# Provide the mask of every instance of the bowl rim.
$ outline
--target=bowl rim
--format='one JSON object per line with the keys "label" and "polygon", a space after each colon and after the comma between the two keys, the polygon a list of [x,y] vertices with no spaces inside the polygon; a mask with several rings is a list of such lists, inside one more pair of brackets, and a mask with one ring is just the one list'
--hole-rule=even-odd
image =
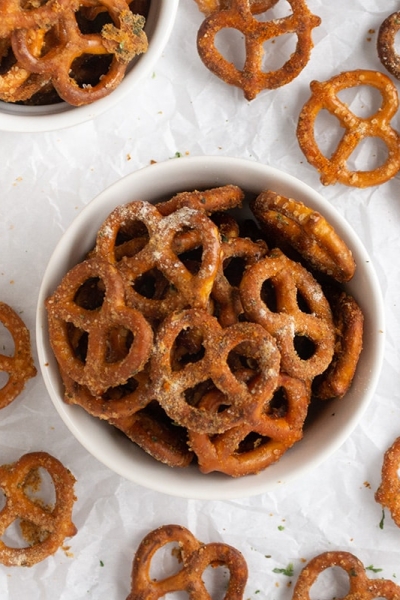
{"label": "bowl rim", "polygon": [[[272,491],[296,479],[320,465],[339,449],[356,427],[370,403],[377,387],[383,360],[385,337],[384,307],[380,285],[371,258],[357,234],[336,208],[310,187],[293,176],[277,169],[248,159],[212,156],[199,156],[174,159],[140,168],[111,185],[90,201],[64,232],[53,251],[45,271],[39,291],[36,318],[36,341],[40,368],[49,396],[65,425],[86,450],[114,472],[128,480],[151,490],[178,497],[208,500],[234,499],[253,496]],[[296,189],[296,197],[322,213],[328,221],[333,221],[337,230],[352,249],[358,268],[352,281],[356,287],[362,284],[367,288],[368,305],[363,306],[365,322],[372,323],[368,340],[364,340],[363,361],[363,373],[366,378],[356,376],[349,394],[359,400],[354,409],[351,402],[341,403],[341,409],[337,410],[338,401],[334,400],[329,406],[330,417],[335,413],[335,419],[325,419],[319,430],[312,423],[313,437],[307,435],[275,463],[257,475],[233,478],[217,473],[203,475],[194,467],[178,470],[162,465],[137,448],[124,447],[118,463],[110,456],[109,449],[120,451],[121,440],[106,440],[110,446],[106,451],[104,443],[98,443],[104,434],[99,428],[110,426],[87,414],[80,407],[66,405],[60,396],[60,381],[55,370],[51,371],[50,366],[56,367],[54,357],[49,347],[44,300],[55,288],[63,274],[80,259],[71,255],[71,240],[88,241],[85,224],[89,221],[94,232],[115,206],[136,199],[156,199],[160,195],[167,177],[175,181],[175,191],[194,189],[196,180],[207,185],[239,184],[243,172],[251,183],[245,188],[250,191],[252,186],[260,191],[260,181],[273,181],[275,190],[285,195]],[[140,463],[133,464],[131,458],[138,449],[141,457]],[[136,194],[135,189],[148,189],[149,198]],[[80,250],[80,258],[89,247]]]}
{"label": "bowl rim", "polygon": [[31,107],[0,101],[0,131],[25,133],[46,132],[64,129],[78,125],[91,120],[112,108],[133,89],[129,75],[134,73],[135,86],[149,73],[159,59],[167,44],[174,26],[180,0],[157,0],[150,3],[149,17],[144,27],[149,39],[149,47],[145,53],[137,57],[118,87],[107,96],[89,104],[77,107],[72,106],[65,102],[49,105]]}

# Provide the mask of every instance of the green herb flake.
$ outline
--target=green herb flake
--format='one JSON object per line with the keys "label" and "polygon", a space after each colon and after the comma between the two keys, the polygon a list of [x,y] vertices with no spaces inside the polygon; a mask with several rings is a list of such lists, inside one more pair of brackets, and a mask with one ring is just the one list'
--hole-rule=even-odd
{"label": "green herb flake", "polygon": [[278,528],[279,531],[282,531],[286,528],[282,525],[279,525]]}
{"label": "green herb flake", "polygon": [[286,568],[274,568],[272,572],[282,574],[289,577],[292,577],[294,573],[294,568],[293,563],[289,563]]}
{"label": "green herb flake", "polygon": [[366,570],[369,570],[375,573],[381,572],[384,569],[380,568],[376,568],[372,565],[370,565],[366,567],[365,566]]}
{"label": "green herb flake", "polygon": [[379,528],[382,529],[384,528],[385,513],[383,509],[382,511],[382,516],[379,524]]}
{"label": "green herb flake", "polygon": [[104,563],[101,559],[99,565],[100,563],[100,567],[104,567]]}

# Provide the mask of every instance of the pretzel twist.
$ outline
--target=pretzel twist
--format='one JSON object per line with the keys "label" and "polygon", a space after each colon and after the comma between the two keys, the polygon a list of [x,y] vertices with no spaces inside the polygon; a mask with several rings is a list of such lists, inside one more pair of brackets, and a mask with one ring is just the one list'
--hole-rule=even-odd
{"label": "pretzel twist", "polygon": [[[178,525],[165,525],[151,532],[143,539],[137,550],[133,561],[131,591],[126,600],[156,600],[174,592],[186,592],[190,600],[210,600],[210,596],[203,581],[202,576],[207,567],[224,566],[229,569],[230,577],[227,589],[224,595],[224,600],[242,600],[248,574],[247,566],[242,554],[233,547],[223,543],[214,543],[204,544],[198,541],[188,529]],[[162,579],[155,580],[150,578],[150,570],[151,562],[156,552],[165,545],[173,542],[179,545],[182,567],[178,572]]]}
{"label": "pretzel twist", "polygon": [[[36,534],[33,544],[22,548],[8,546],[4,541],[0,540],[0,562],[7,566],[32,566],[55,552],[62,544],[65,538],[75,535],[77,529],[71,520],[72,507],[75,500],[73,489],[75,478],[57,459],[44,452],[34,452],[23,455],[16,463],[0,466],[0,488],[3,492],[6,500],[5,505],[0,511],[0,536],[2,536],[10,525],[18,519],[35,530]],[[29,477],[40,468],[44,468],[51,477],[54,487],[56,500],[53,508],[45,506],[37,500],[32,499],[26,494],[30,486]],[[25,530],[22,524],[22,533]]]}
{"label": "pretzel twist", "polygon": [[[281,353],[281,369],[290,376],[309,381],[326,369],[332,360],[334,348],[334,329],[331,310],[320,286],[310,273],[299,264],[289,259],[278,249],[274,249],[269,255],[248,269],[244,274],[240,287],[241,298],[245,313],[251,320],[263,326],[276,340]],[[271,309],[263,298],[263,286],[268,282],[272,283],[274,295],[273,302],[276,302],[276,309]],[[313,347],[310,356],[303,357],[297,350],[295,344],[300,338],[312,342]],[[299,305],[299,292],[307,304],[307,311]]]}
{"label": "pretzel twist", "polygon": [[[128,379],[143,369],[150,355],[153,338],[151,327],[140,312],[126,305],[124,283],[116,268],[108,263],[95,259],[90,259],[75,266],[64,278],[52,296],[46,302],[48,312],[49,330],[53,350],[61,370],[78,383],[87,387],[92,394],[102,394],[110,387],[126,383]],[[100,306],[94,309],[87,309],[76,301],[78,291],[86,281],[100,279],[104,287],[104,297]],[[119,360],[108,360],[107,355],[110,336],[113,330],[123,328],[133,334],[133,340],[124,357]],[[86,332],[88,336],[87,349],[85,360],[77,356],[71,346],[69,334],[72,325],[80,332]]]}
{"label": "pretzel twist", "polygon": [[[224,81],[242,89],[247,100],[253,100],[259,92],[265,89],[273,89],[285,85],[297,77],[307,64],[313,45],[311,35],[312,29],[320,24],[320,18],[312,14],[303,0],[288,0],[293,12],[290,16],[263,22],[256,19],[253,14],[249,0],[232,0],[230,8],[212,13],[204,20],[199,30],[197,40],[197,46],[200,58],[209,70]],[[262,65],[264,53],[263,44],[267,41],[285,34],[296,34],[298,39],[295,51],[279,70],[264,72]],[[215,35],[224,28],[233,28],[239,30],[245,37],[246,58],[243,69],[239,70],[218,51],[215,44]]]}
{"label": "pretzel twist", "polygon": [[[206,473],[218,471],[234,477],[239,477],[251,474],[257,474],[279,459],[291,446],[302,438],[304,421],[306,417],[310,399],[310,388],[302,381],[280,374],[276,392],[284,391],[285,400],[284,405],[275,407],[275,393],[265,402],[262,414],[257,424],[241,424],[232,428],[221,434],[211,436],[189,430],[189,444],[196,454],[201,472]],[[208,392],[199,405],[205,410],[217,412],[224,403],[223,395],[218,391]]]}
{"label": "pretzel twist", "polygon": [[[173,314],[165,319],[158,331],[156,340],[157,352],[152,356],[150,367],[154,383],[153,394],[170,417],[189,429],[200,432],[216,433],[222,432],[243,421],[256,422],[261,414],[264,402],[275,390],[278,378],[280,356],[273,338],[261,327],[254,323],[238,323],[224,329],[220,326],[216,318],[201,310],[188,309]],[[184,393],[209,380],[224,394],[226,409],[217,413],[207,412],[187,402]],[[204,353],[200,359],[186,364],[175,365],[173,358],[174,345],[179,335],[186,330],[194,331],[201,341],[199,345]],[[240,381],[231,370],[228,363],[230,356],[234,351],[242,353],[245,357],[258,363],[258,374],[253,388],[249,390],[246,384]]]}
{"label": "pretzel twist", "polygon": [[349,584],[349,591],[341,600],[352,600],[356,598],[361,598],[364,600],[373,600],[379,597],[388,600],[398,600],[400,592],[400,587],[390,580],[380,579],[368,579],[364,565],[357,557],[350,553],[342,551],[332,551],[320,554],[311,560],[301,572],[296,583],[293,594],[293,600],[311,600],[310,591],[312,586],[320,574],[325,570],[332,567],[339,567],[347,573]]}
{"label": "pretzel twist", "polygon": [[[183,207],[165,217],[151,204],[140,201],[135,201],[124,207],[118,207],[104,223],[97,236],[96,255],[115,263],[115,242],[123,222],[140,223],[145,226],[148,234],[148,242],[133,256],[125,256],[119,265],[119,270],[129,287],[127,294],[128,302],[147,316],[161,318],[177,309],[188,305],[202,308],[207,307],[214,279],[221,260],[218,228],[203,213],[188,207]],[[202,247],[201,263],[196,273],[192,273],[179,258],[175,251],[174,240],[180,232],[184,233],[194,229],[196,244]],[[165,296],[161,298],[148,298],[135,289],[135,282],[152,269],[161,272],[169,284]]]}
{"label": "pretzel twist", "polygon": [[[381,73],[368,70],[357,70],[342,73],[325,82],[311,81],[311,95],[300,112],[297,128],[297,136],[300,147],[309,163],[318,169],[321,175],[321,182],[325,185],[339,183],[362,188],[383,183],[398,173],[400,166],[400,134],[389,124],[397,111],[399,103],[397,90],[390,78]],[[346,104],[338,96],[339,91],[355,86],[368,85],[378,90],[382,97],[382,104],[375,113],[367,117],[361,117],[353,113]],[[347,161],[360,142],[368,137],[376,137],[381,139],[387,148],[388,156],[383,164],[371,170],[351,170],[347,165]],[[327,157],[321,152],[316,141],[314,129],[317,116],[324,108],[338,119],[340,125],[346,131],[331,156]]]}

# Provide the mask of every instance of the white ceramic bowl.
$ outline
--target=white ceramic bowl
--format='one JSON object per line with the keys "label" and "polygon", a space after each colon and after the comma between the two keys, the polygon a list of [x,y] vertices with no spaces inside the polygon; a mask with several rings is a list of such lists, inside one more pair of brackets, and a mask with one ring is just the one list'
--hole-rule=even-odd
{"label": "white ceramic bowl", "polygon": [[[186,157],[152,165],[131,174],[104,191],[85,208],[64,234],[56,247],[45,272],[39,295],[37,315],[37,340],[40,365],[47,389],[56,408],[69,430],[90,453],[118,474],[147,488],[177,496],[201,499],[225,499],[251,496],[272,490],[320,464],[339,448],[357,425],[373,395],[381,368],[384,342],[384,314],[379,285],[369,256],[354,231],[330,204],[308,186],[291,176],[269,167],[248,160],[217,157]],[[202,475],[196,467],[173,469],[157,462],[115,431],[111,426],[90,416],[79,407],[66,405],[62,399],[62,387],[56,363],[49,345],[44,301],[55,289],[66,272],[93,246],[95,234],[103,220],[116,206],[137,199],[152,201],[169,196],[178,191],[218,186],[229,183],[236,184],[251,193],[257,193],[267,188],[296,198],[322,213],[352,249],[357,265],[356,275],[347,287],[362,307],[365,317],[365,343],[354,381],[346,400],[331,403],[306,430],[304,438],[283,455],[281,459],[256,476],[247,476],[235,479],[221,474]]]}
{"label": "white ceramic bowl", "polygon": [[40,132],[57,130],[77,125],[90,120],[110,109],[134,88],[142,78],[151,72],[162,53],[169,39],[175,21],[179,0],[152,0],[148,17],[146,21],[145,29],[149,42],[148,51],[132,61],[123,80],[111,94],[91,104],[78,107],[72,106],[64,102],[42,106],[24,106],[0,101],[0,131],[25,132]]}

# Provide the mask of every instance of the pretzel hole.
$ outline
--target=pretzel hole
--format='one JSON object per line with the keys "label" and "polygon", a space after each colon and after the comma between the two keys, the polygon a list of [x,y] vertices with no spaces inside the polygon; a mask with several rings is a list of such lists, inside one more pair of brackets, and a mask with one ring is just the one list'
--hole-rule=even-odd
{"label": "pretzel hole", "polygon": [[215,47],[225,59],[232,63],[237,70],[242,70],[244,66],[246,58],[245,42],[245,38],[242,32],[236,28],[226,27],[217,32],[214,41]]}
{"label": "pretzel hole", "polygon": [[384,164],[388,158],[388,149],[383,140],[378,137],[369,137],[364,139],[359,143],[350,156],[347,161],[347,168],[351,171],[368,171],[373,170]]}
{"label": "pretzel hole", "polygon": [[315,344],[312,340],[305,336],[299,335],[295,335],[293,342],[294,348],[296,352],[300,359],[304,360],[308,360],[315,354],[316,348]]}
{"label": "pretzel hole", "polygon": [[77,305],[86,310],[95,310],[101,307],[104,301],[105,291],[104,285],[101,279],[97,277],[93,277],[86,280],[78,289],[74,297],[74,301]]}
{"label": "pretzel hole", "polygon": [[283,66],[289,59],[296,50],[297,36],[293,33],[285,33],[263,43],[263,47],[264,53],[262,61],[262,70],[267,73],[281,69]]}
{"label": "pretzel hole", "polygon": [[315,139],[318,140],[318,146],[321,152],[325,157],[330,158],[338,146],[343,136],[344,131],[336,117],[332,113],[325,109],[319,110],[319,112],[315,120],[314,127],[314,131]]}
{"label": "pretzel hole", "polygon": [[208,565],[201,576],[205,587],[210,597],[214,600],[223,600],[225,597],[227,588],[228,588],[230,577],[230,572],[228,568],[223,565]]}
{"label": "pretzel hole", "polygon": [[4,326],[5,325],[0,321],[0,354],[11,357],[15,354],[15,345],[13,337],[8,328]]}
{"label": "pretzel hole", "polygon": [[246,266],[246,262],[244,258],[240,257],[233,257],[226,260],[223,265],[224,275],[230,285],[234,287],[238,287],[242,279]]}
{"label": "pretzel hole", "polygon": [[277,305],[277,300],[275,287],[271,280],[272,279],[266,279],[262,284],[260,293],[260,297],[262,301],[270,311],[275,313],[278,312]]}
{"label": "pretzel hole", "polygon": [[319,574],[311,587],[309,594],[310,600],[332,600],[332,598],[343,598],[347,596],[350,589],[349,576],[343,568],[337,566],[333,566],[327,568]]}
{"label": "pretzel hole", "polygon": [[[266,10],[263,11],[256,14],[253,13],[253,18],[260,22],[264,22],[271,21],[275,19],[284,18],[288,16],[292,11],[290,6],[288,2],[282,0]],[[255,2],[256,8],[258,3],[261,7],[261,2]],[[265,1],[264,4],[268,4]]]}
{"label": "pretzel hole", "polygon": [[153,268],[137,277],[132,286],[136,293],[137,293],[145,298],[152,300],[161,300],[165,298],[167,293],[171,288],[171,284],[165,277],[162,272],[155,268]]}
{"label": "pretzel hole", "polygon": [[84,54],[72,61],[69,74],[70,78],[75,81],[79,88],[94,87],[100,83],[103,76],[109,72],[113,59],[113,55],[109,54],[99,55]]}
{"label": "pretzel hole", "polygon": [[198,328],[194,327],[181,330],[181,331],[175,339],[171,353],[171,367],[173,371],[178,371],[184,368],[188,364],[199,362],[205,355],[205,349],[203,345],[203,334]]}
{"label": "pretzel hole", "polygon": [[182,568],[182,549],[178,542],[172,541],[165,544],[156,551],[153,556],[150,564],[150,568],[149,572],[150,576],[150,580],[159,581],[167,577],[172,576],[179,572]]}
{"label": "pretzel hole", "polygon": [[88,344],[88,333],[76,327],[71,323],[67,323],[67,333],[70,346],[73,353],[75,357],[84,363],[86,360]]}
{"label": "pretzel hole", "polygon": [[312,314],[312,309],[311,309],[308,301],[306,298],[298,288],[297,291],[296,300],[299,310],[302,312],[308,314]]}
{"label": "pretzel hole", "polygon": [[268,408],[266,412],[269,417],[279,419],[285,417],[287,414],[289,405],[286,391],[284,387],[280,386],[274,393],[271,400],[268,405]]}
{"label": "pretzel hole", "polygon": [[132,332],[123,327],[116,327],[109,330],[107,339],[105,361],[108,363],[114,363],[123,360],[128,354],[133,342],[134,337]]}
{"label": "pretzel hole", "polygon": [[378,112],[382,105],[382,93],[377,89],[369,85],[356,85],[339,91],[337,95],[340,100],[345,103],[354,115],[365,119]]}

